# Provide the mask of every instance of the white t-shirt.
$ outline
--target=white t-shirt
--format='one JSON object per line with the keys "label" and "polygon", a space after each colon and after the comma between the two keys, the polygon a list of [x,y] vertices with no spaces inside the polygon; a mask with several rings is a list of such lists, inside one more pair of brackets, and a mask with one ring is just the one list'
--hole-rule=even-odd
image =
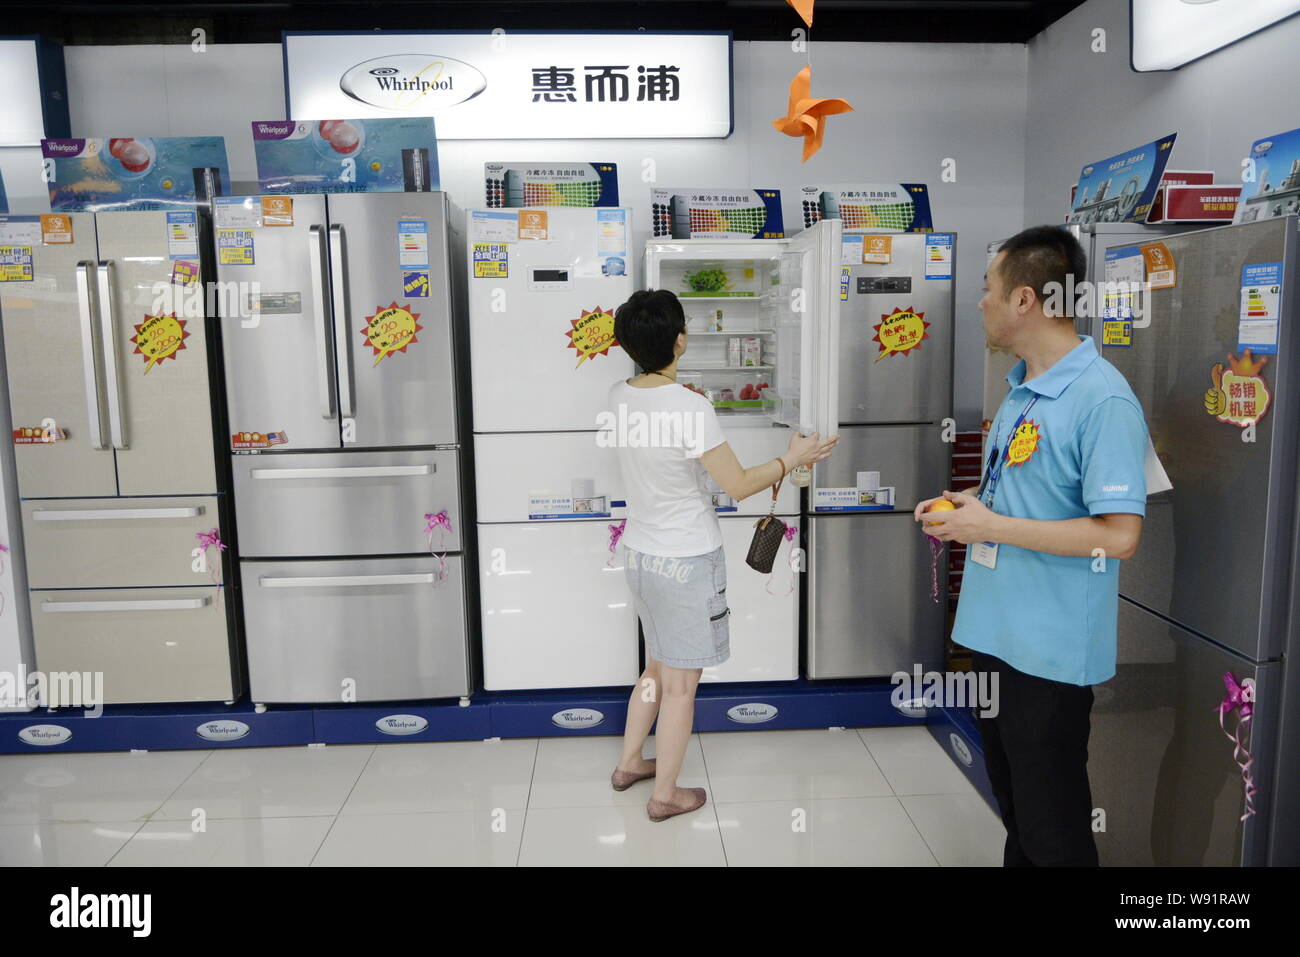
{"label": "white t-shirt", "polygon": [[641,389],[620,381],[611,386],[608,403],[613,434],[606,439],[617,447],[627,503],[627,521],[621,541],[631,549],[650,555],[678,557],[711,553],[722,544],[721,532],[708,485],[708,474],[698,457],[726,441],[713,405],[703,396],[677,383]]}

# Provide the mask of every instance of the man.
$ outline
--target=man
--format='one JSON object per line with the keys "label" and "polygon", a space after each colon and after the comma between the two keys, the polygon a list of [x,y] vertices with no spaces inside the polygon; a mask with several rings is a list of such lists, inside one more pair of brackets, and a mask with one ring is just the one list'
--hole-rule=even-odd
{"label": "man", "polygon": [[[998,695],[996,717],[979,719],[988,773],[1007,832],[1003,866],[1054,865],[1097,866],[1097,854],[1091,828],[1092,804],[1086,768],[1092,688],[1115,674],[1119,560],[1132,556],[1138,544],[1146,500],[1144,469],[1148,435],[1140,404],[1121,374],[1098,354],[1092,340],[1076,335],[1070,307],[1055,309],[1065,290],[1086,279],[1086,255],[1072,235],[1058,227],[1044,226],[1024,230],[1006,243],[989,266],[980,306],[988,342],[1010,349],[1022,359],[1006,378],[1011,387],[990,427],[981,486],[942,496],[958,508],[924,516],[926,531],[940,539],[969,545],[953,640],[973,650],[975,671],[988,672]],[[933,499],[918,504],[915,517],[920,520]]]}

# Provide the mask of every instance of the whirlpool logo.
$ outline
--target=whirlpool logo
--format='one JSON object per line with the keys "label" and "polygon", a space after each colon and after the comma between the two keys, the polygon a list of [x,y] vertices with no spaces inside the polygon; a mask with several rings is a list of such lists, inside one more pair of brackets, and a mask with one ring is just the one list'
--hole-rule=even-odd
{"label": "whirlpool logo", "polygon": [[473,98],[486,90],[487,77],[474,66],[456,59],[429,54],[398,54],[364,61],[347,70],[340,79],[340,90],[355,100],[378,108],[399,111],[438,109],[457,105]]}

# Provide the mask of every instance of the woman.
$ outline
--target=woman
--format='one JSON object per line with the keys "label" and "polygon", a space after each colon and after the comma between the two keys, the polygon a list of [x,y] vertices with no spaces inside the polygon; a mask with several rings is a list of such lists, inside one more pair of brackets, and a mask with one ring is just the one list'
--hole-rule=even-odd
{"label": "woman", "polygon": [[[682,789],[676,783],[693,725],[694,696],[703,668],[723,663],[729,657],[725,562],[720,529],[706,480],[708,476],[733,499],[742,500],[776,484],[792,469],[826,459],[837,440],[793,434],[785,455],[746,470],[724,439],[714,407],[705,397],[677,383],[677,362],[688,346],[683,308],[674,293],[661,290],[637,292],[615,312],[615,337],[644,373],[611,386],[609,405],[617,419],[628,424],[624,440],[617,442],[629,513],[622,538],[627,580],[646,639],[647,666],[629,700],[622,757],[610,780],[619,792],[641,780],[654,777],[654,789],[646,809],[653,822],[702,808],[706,798],[704,788]],[[657,716],[656,761],[642,759],[642,746]]]}

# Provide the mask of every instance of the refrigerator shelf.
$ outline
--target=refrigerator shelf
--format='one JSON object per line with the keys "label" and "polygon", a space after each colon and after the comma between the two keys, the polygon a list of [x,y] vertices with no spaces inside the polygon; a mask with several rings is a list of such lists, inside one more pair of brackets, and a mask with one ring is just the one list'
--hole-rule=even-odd
{"label": "refrigerator shelf", "polygon": [[700,337],[748,336],[767,335],[775,335],[775,330],[750,330],[716,331],[696,331],[690,330],[688,325],[688,331],[691,336]]}
{"label": "refrigerator shelf", "polygon": [[747,366],[715,365],[703,364],[693,364],[691,365],[679,365],[677,370],[688,372],[743,372],[772,370],[776,367],[770,364]]}

